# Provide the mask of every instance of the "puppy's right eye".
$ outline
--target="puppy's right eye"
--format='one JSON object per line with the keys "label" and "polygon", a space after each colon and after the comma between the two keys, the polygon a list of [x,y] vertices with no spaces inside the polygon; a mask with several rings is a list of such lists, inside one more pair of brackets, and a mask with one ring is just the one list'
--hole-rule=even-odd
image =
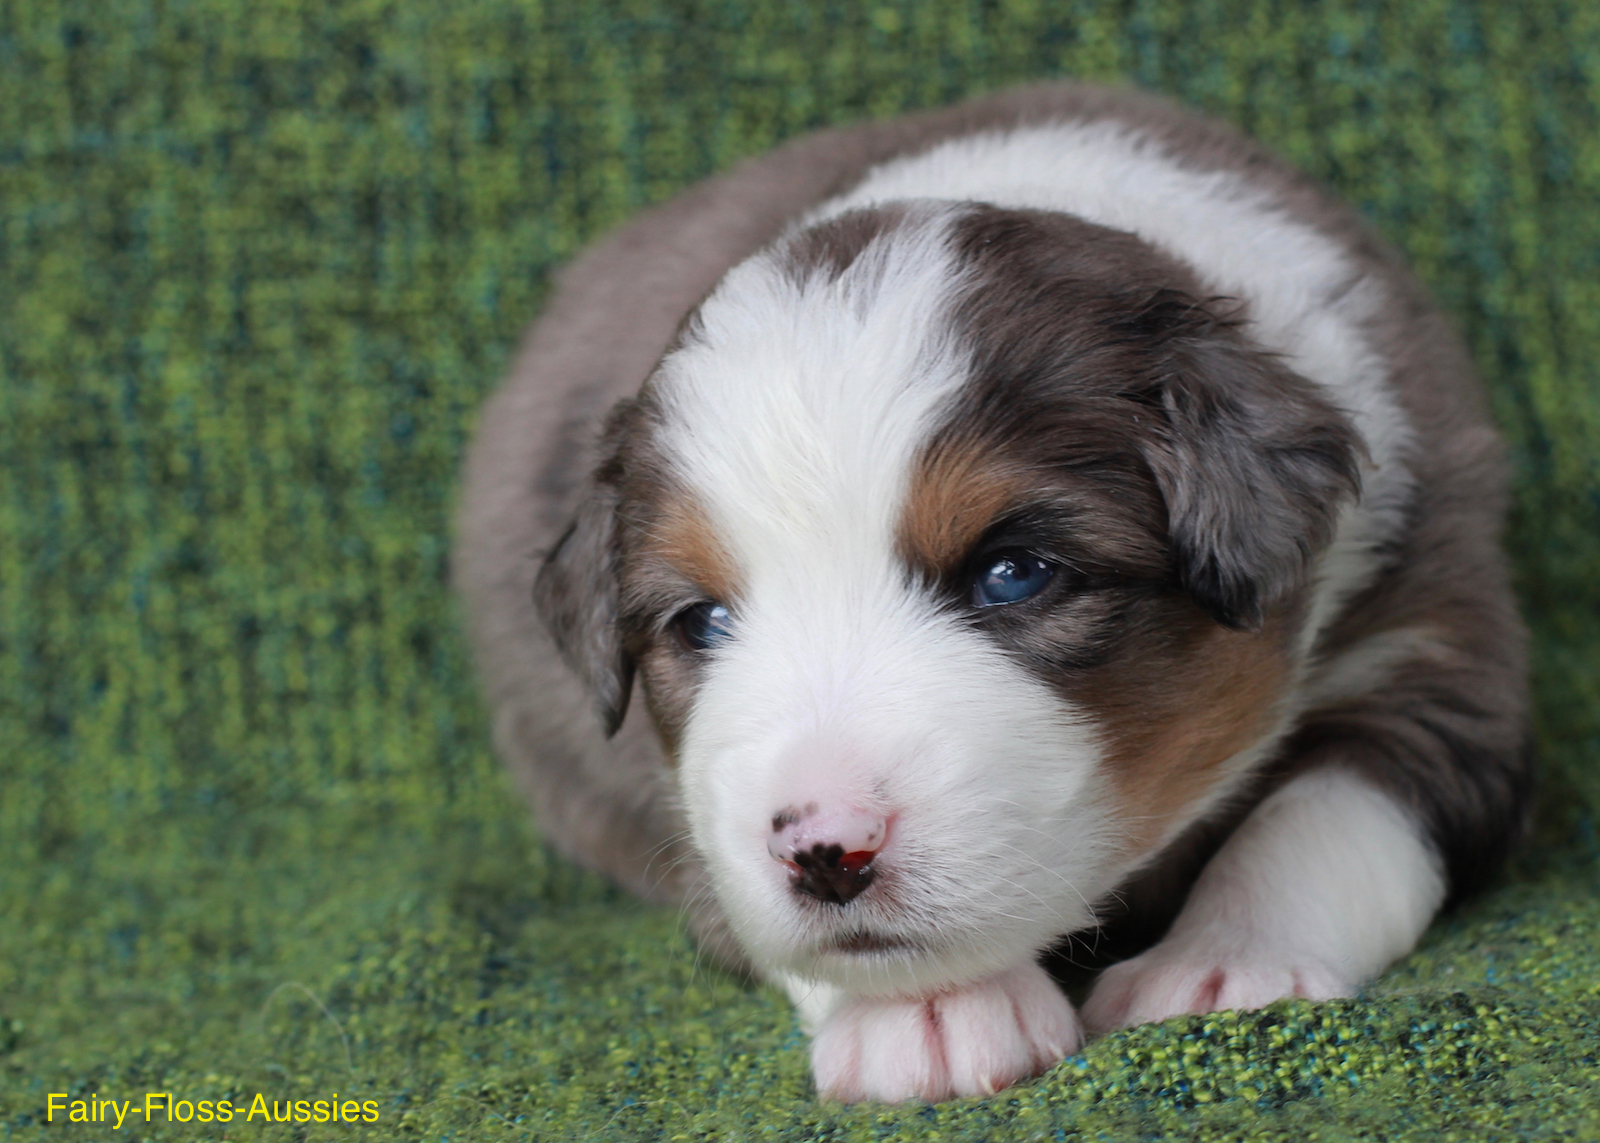
{"label": "puppy's right eye", "polygon": [[673,623],[681,643],[690,651],[705,651],[724,644],[732,638],[733,633],[731,612],[723,605],[710,600],[690,606],[676,616]]}
{"label": "puppy's right eye", "polygon": [[982,560],[972,583],[972,605],[983,608],[1019,603],[1039,593],[1055,576],[1057,565],[1028,551],[1020,549],[1003,549],[991,553]]}

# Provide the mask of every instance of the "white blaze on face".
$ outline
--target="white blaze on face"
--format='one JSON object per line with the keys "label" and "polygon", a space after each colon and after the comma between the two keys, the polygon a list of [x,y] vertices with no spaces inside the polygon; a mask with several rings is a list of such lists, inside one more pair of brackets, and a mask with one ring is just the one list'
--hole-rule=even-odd
{"label": "white blaze on face", "polygon": [[[913,583],[896,550],[896,530],[913,462],[945,403],[967,379],[965,358],[947,336],[945,314],[958,278],[946,239],[955,208],[920,207],[874,241],[837,280],[823,271],[803,279],[766,254],[735,269],[701,309],[702,331],[665,362],[656,383],[664,414],[658,445],[706,512],[718,542],[736,564],[744,595],[729,601],[735,636],[709,654],[680,746],[681,781],[693,833],[735,930],[762,967],[865,990],[894,991],[971,979],[1001,969],[1092,919],[1087,904],[1110,887],[1094,732],[1080,713]],[[868,807],[890,821],[872,890],[843,907],[795,897],[768,847],[774,813],[809,801]],[[851,933],[907,947],[865,956],[828,947]]]}

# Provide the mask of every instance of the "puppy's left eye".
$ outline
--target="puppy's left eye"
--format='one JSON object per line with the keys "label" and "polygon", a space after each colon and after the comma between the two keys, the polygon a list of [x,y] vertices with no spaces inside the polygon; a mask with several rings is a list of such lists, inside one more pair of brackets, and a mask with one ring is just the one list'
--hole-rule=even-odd
{"label": "puppy's left eye", "polygon": [[673,623],[681,643],[690,651],[703,651],[721,645],[733,637],[733,619],[728,609],[720,603],[708,601],[690,606],[676,616]]}
{"label": "puppy's left eye", "polygon": [[1020,549],[1006,549],[990,553],[982,559],[973,581],[972,604],[980,608],[1016,603],[1034,596],[1050,583],[1056,573],[1056,565],[1030,552]]}

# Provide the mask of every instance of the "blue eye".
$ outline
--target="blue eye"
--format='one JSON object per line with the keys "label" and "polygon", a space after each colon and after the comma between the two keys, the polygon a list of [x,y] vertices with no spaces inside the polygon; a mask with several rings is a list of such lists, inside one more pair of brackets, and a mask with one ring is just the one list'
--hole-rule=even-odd
{"label": "blue eye", "polygon": [[1028,552],[1018,549],[995,551],[982,561],[981,569],[974,578],[972,600],[974,606],[985,607],[1016,603],[1036,595],[1053,579],[1056,569],[1054,564]]}
{"label": "blue eye", "polygon": [[733,634],[731,613],[723,604],[712,602],[702,602],[686,609],[678,615],[674,621],[682,642],[687,649],[694,651],[704,651],[720,645],[731,639]]}

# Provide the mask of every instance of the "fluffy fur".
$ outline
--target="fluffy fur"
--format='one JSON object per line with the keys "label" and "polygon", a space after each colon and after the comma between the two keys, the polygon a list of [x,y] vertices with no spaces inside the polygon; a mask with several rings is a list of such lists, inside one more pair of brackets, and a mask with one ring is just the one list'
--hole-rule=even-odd
{"label": "fluffy fur", "polygon": [[[1414,282],[1347,210],[1228,130],[1134,94],[1057,84],[905,120],[818,135],[706,184],[615,235],[574,267],[489,410],[468,464],[456,566],[504,754],[557,845],[646,894],[689,902],[697,934],[715,954],[788,987],[811,1031],[819,1090],[842,1099],[931,1099],[989,1092],[1050,1065],[1079,1042],[1079,1018],[1039,964],[1045,954],[1112,959],[1083,1012],[1094,1028],[1300,996],[1345,996],[1410,948],[1443,901],[1484,879],[1520,829],[1530,779],[1521,747],[1522,637],[1496,541],[1504,497],[1497,447],[1464,355]],[[1025,597],[995,605],[974,593],[986,567],[1010,557],[1049,569]],[[791,859],[796,836],[834,867],[827,893]],[[639,680],[649,714],[628,713]]]}

